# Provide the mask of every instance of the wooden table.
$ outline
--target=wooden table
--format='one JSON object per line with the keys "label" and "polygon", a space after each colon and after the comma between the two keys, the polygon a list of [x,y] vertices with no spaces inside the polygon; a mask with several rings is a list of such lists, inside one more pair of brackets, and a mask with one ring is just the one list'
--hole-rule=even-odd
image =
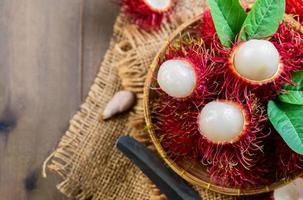
{"label": "wooden table", "polygon": [[77,110],[87,94],[90,86],[98,70],[99,64],[108,45],[113,23],[118,10],[117,6],[112,4],[110,0],[0,0],[0,132],[0,200],[55,200],[68,199],[56,191],[55,185],[60,178],[51,175],[46,179],[41,178],[41,166],[43,161],[55,148],[60,138],[68,127],[69,120]]}

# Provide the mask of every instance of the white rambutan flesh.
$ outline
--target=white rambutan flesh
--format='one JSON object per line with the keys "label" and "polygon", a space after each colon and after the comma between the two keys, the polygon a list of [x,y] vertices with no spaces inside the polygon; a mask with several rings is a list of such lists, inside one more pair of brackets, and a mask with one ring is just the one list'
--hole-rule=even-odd
{"label": "white rambutan flesh", "polygon": [[238,141],[243,132],[245,124],[245,114],[241,107],[235,103],[226,101],[212,101],[204,106],[199,116],[198,122],[200,131],[203,136],[211,142],[216,143],[232,143]]}
{"label": "white rambutan flesh", "polygon": [[196,72],[192,63],[184,59],[170,59],[172,60],[168,60],[161,64],[161,65],[158,72],[157,79],[159,85],[162,90],[170,96],[177,98],[184,98],[190,96],[193,92],[196,86],[197,80]]}
{"label": "white rambutan flesh", "polygon": [[259,40],[253,39],[239,45],[235,50],[233,61],[233,66],[235,70],[242,78],[253,81],[260,82],[269,81],[274,79],[275,75],[279,73],[280,69],[280,58],[279,53],[275,46],[269,41],[265,40]]}
{"label": "white rambutan flesh", "polygon": [[164,12],[168,10],[172,5],[172,0],[143,0],[146,5],[152,10],[160,12]]}

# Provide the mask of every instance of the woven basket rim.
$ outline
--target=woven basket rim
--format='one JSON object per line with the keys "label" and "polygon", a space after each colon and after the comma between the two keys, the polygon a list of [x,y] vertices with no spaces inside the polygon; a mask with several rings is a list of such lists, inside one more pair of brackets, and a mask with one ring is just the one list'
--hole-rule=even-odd
{"label": "woven basket rim", "polygon": [[[200,179],[179,166],[179,165],[169,158],[166,153],[156,135],[153,129],[152,121],[151,119],[149,102],[150,98],[150,86],[152,82],[153,76],[158,68],[159,57],[164,53],[168,46],[170,42],[178,36],[180,32],[184,31],[189,26],[202,19],[202,15],[200,15],[181,25],[172,33],[167,41],[165,41],[153,60],[145,82],[144,85],[144,97],[143,99],[144,113],[146,124],[146,128],[150,136],[152,141],[156,148],[160,156],[171,169],[180,176],[187,181],[192,184],[199,187],[219,193],[227,195],[239,196],[248,195],[254,195],[269,192],[274,190],[287,184],[293,180],[303,175],[303,172],[294,176],[290,179],[282,179],[270,185],[258,188],[251,189],[241,189],[224,187],[212,184],[201,179]],[[293,18],[289,15],[285,15],[286,19]]]}

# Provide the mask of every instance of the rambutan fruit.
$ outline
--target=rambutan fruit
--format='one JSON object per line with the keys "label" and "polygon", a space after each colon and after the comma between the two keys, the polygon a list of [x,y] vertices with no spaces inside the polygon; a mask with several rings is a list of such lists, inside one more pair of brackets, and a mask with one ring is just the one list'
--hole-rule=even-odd
{"label": "rambutan fruit", "polygon": [[254,85],[261,85],[272,82],[278,77],[279,77],[283,67],[278,51],[274,45],[270,41],[264,40],[257,40],[253,39],[248,41],[241,43],[234,48],[231,54],[230,58],[230,62],[229,66],[231,70],[236,76],[249,84]]}
{"label": "rambutan fruit", "polygon": [[176,59],[171,59],[166,61],[162,63],[159,69],[157,79],[159,85],[161,89],[169,95],[176,98],[185,98],[191,95],[197,86],[197,80],[198,78],[195,69],[195,65],[189,60],[182,58],[174,58]]}
{"label": "rambutan fruit", "polygon": [[[264,101],[266,101],[271,98],[275,98],[277,94],[281,91],[281,86],[285,83],[291,83],[291,73],[295,71],[303,68],[303,56],[302,52],[303,42],[303,35],[295,31],[290,27],[284,24],[281,24],[277,32],[268,40],[255,40],[255,39],[237,44],[231,51],[228,49],[224,50],[219,46],[214,45],[214,61],[224,74],[224,90],[228,93],[233,93],[235,97],[241,95],[242,91],[246,88],[253,92]],[[224,56],[228,56],[228,61],[224,60]]]}
{"label": "rambutan fruit", "polygon": [[224,101],[216,100],[218,101],[213,101],[205,105],[202,110],[200,114],[198,122],[200,130],[204,137],[211,142],[216,144],[233,143],[239,140],[244,133],[246,125],[247,118],[245,110],[242,106],[230,101]]}
{"label": "rambutan fruit", "polygon": [[215,100],[205,105],[198,118],[199,131],[202,137],[200,139],[198,143],[198,149],[202,156],[202,163],[212,164],[220,162],[228,162],[231,156],[236,158],[236,163],[243,166],[245,168],[250,170],[256,161],[253,157],[263,154],[263,143],[270,134],[270,132],[266,128],[266,117],[265,108],[259,103],[257,98],[253,94],[245,96],[247,97],[239,102],[239,98],[233,98],[231,97],[227,100]]}
{"label": "rambutan fruit", "polygon": [[303,34],[300,32],[295,31],[293,28],[287,25],[283,24],[281,24],[278,29],[277,33],[272,36],[271,41],[275,46],[278,50],[280,55],[281,61],[283,64],[283,69],[282,73],[280,77],[280,82],[277,80],[279,84],[283,83],[284,82],[290,82],[292,72],[303,69]]}
{"label": "rambutan fruit", "polygon": [[[185,45],[181,43],[176,44],[177,48],[172,44],[169,48],[160,64],[156,79],[159,85],[160,89],[170,96],[183,101],[187,99],[196,100],[198,104],[202,104],[201,99],[205,99],[209,96],[215,94],[210,94],[208,89],[206,89],[207,86],[205,82],[205,78],[209,76],[212,71],[208,70],[207,66],[210,61],[209,57],[205,56],[205,49],[201,43],[193,43]],[[202,95],[205,98],[201,98]]]}
{"label": "rambutan fruit", "polygon": [[[273,155],[272,150],[273,146],[269,143],[271,133],[266,124],[267,120],[262,106],[245,100],[253,106],[240,105],[236,102],[228,101],[224,100],[223,103],[228,103],[235,107],[229,108],[235,110],[229,112],[229,109],[224,108],[225,113],[219,113],[226,117],[240,111],[243,116],[243,120],[247,120],[240,133],[235,135],[231,138],[227,138],[222,145],[222,139],[221,144],[216,141],[207,139],[203,132],[199,142],[199,151],[202,155],[202,163],[207,165],[211,180],[214,184],[226,187],[240,188],[251,187],[270,184],[275,181],[274,171],[274,163],[272,159]],[[228,119],[223,122],[217,124],[217,127],[223,128]],[[232,125],[226,125],[225,130],[229,129]],[[239,132],[240,125],[236,129],[235,133]],[[238,120],[233,117],[230,117],[234,120],[243,122],[242,120]],[[216,109],[220,109],[221,106],[216,105]],[[216,116],[212,113],[212,117],[216,118]],[[223,104],[224,107],[227,106]]]}
{"label": "rambutan fruit", "polygon": [[121,10],[129,16],[131,21],[141,27],[147,29],[159,28],[163,21],[171,12],[174,4],[174,0],[160,0],[162,1],[156,0],[121,0],[120,3],[122,8],[123,9]]}

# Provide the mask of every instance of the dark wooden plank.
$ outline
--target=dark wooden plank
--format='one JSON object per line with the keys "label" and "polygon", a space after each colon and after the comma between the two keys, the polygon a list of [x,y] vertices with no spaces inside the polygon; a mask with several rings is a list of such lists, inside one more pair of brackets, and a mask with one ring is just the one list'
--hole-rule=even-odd
{"label": "dark wooden plank", "polygon": [[0,108],[0,188],[1,199],[12,200],[21,200],[25,199],[32,200],[53,200],[66,199],[55,190],[55,178],[41,179],[41,166],[43,161],[55,147],[60,138],[68,126],[68,121],[78,108],[81,101],[81,22],[81,0],[30,0],[26,1],[14,0],[1,0],[0,5]]}
{"label": "dark wooden plank", "polygon": [[90,87],[94,80],[99,69],[100,63],[108,47],[112,33],[113,24],[118,13],[119,9],[118,5],[113,3],[113,1],[103,0],[88,0],[84,2],[83,19],[83,82],[82,99],[84,99],[87,95]]}

